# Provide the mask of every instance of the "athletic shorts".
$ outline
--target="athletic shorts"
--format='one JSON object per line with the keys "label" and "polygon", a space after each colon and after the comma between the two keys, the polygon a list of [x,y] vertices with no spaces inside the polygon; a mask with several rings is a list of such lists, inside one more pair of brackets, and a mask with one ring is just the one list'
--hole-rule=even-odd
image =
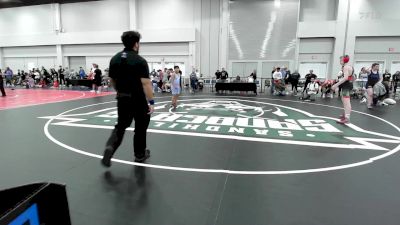
{"label": "athletic shorts", "polygon": [[341,92],[342,96],[345,97],[350,97],[351,95],[351,90],[347,89],[342,89]]}
{"label": "athletic shorts", "polygon": [[378,83],[378,81],[368,81],[366,84],[366,88],[368,89],[369,88],[373,88],[376,83]]}
{"label": "athletic shorts", "polygon": [[173,87],[171,87],[171,91],[172,95],[180,95],[181,93],[181,88],[177,87],[179,88]]}
{"label": "athletic shorts", "polygon": [[367,85],[367,81],[361,81],[360,84],[361,88],[367,88],[366,85]]}
{"label": "athletic shorts", "polygon": [[100,79],[95,79],[94,81],[93,79],[93,84],[95,84],[97,86],[101,86],[102,84],[102,80]]}

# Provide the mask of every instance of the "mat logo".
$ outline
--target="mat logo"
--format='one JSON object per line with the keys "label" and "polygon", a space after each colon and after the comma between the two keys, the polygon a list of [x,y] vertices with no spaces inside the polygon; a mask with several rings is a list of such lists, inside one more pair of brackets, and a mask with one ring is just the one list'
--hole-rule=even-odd
{"label": "mat logo", "polygon": [[[156,105],[156,112],[152,117],[149,127],[149,132],[155,133],[225,139],[229,140],[250,141],[296,145],[346,149],[362,149],[387,151],[400,143],[400,137],[390,135],[363,129],[354,124],[338,125],[335,119],[316,115],[294,108],[271,103],[258,102],[246,100],[232,100],[226,99],[220,100],[195,99],[191,100],[183,100],[176,110],[172,110],[167,103],[160,103]],[[117,112],[115,107],[75,114],[63,114],[56,117],[45,117],[53,119],[51,125],[88,128],[113,129],[117,119]],[[127,128],[133,131],[134,128]]]}

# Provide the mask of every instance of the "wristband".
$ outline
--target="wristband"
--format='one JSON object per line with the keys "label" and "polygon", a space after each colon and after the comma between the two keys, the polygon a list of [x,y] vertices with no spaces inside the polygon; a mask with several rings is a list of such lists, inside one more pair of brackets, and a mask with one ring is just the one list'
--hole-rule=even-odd
{"label": "wristband", "polygon": [[151,105],[154,105],[155,103],[155,101],[154,100],[150,100],[147,102]]}

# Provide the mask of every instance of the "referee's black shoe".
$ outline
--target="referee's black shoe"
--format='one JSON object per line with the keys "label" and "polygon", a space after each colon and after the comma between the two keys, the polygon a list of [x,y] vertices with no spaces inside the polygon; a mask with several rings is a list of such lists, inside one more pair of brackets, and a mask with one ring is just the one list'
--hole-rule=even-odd
{"label": "referee's black shoe", "polygon": [[102,158],[101,162],[104,167],[110,167],[111,165],[111,159],[113,155],[113,151],[114,152],[112,148],[111,147],[107,147],[104,152],[103,158]]}
{"label": "referee's black shoe", "polygon": [[139,157],[135,156],[135,160],[134,161],[138,163],[144,163],[149,157],[150,159],[150,151],[151,150],[147,149],[146,148],[145,153],[142,157]]}

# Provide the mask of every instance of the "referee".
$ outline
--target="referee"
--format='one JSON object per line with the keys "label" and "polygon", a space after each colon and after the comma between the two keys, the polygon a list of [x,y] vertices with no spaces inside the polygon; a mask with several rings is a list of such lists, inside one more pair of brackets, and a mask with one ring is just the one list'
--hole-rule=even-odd
{"label": "referee", "polygon": [[107,142],[102,161],[102,164],[106,167],[111,167],[111,159],[113,155],[122,142],[125,131],[131,124],[133,119],[135,120],[134,148],[135,162],[144,163],[150,156],[150,150],[146,149],[146,138],[147,130],[150,120],[150,116],[154,110],[154,104],[152,88],[152,83],[149,76],[149,71],[147,61],[138,54],[139,50],[141,34],[134,31],[128,31],[123,33],[121,38],[125,47],[123,51],[118,53],[111,59],[109,69],[109,75],[112,84],[117,93],[118,120],[112,133]]}
{"label": "referee", "polygon": [[6,97],[6,94],[4,88],[4,81],[3,76],[0,68],[0,90],[2,94],[2,97]]}

